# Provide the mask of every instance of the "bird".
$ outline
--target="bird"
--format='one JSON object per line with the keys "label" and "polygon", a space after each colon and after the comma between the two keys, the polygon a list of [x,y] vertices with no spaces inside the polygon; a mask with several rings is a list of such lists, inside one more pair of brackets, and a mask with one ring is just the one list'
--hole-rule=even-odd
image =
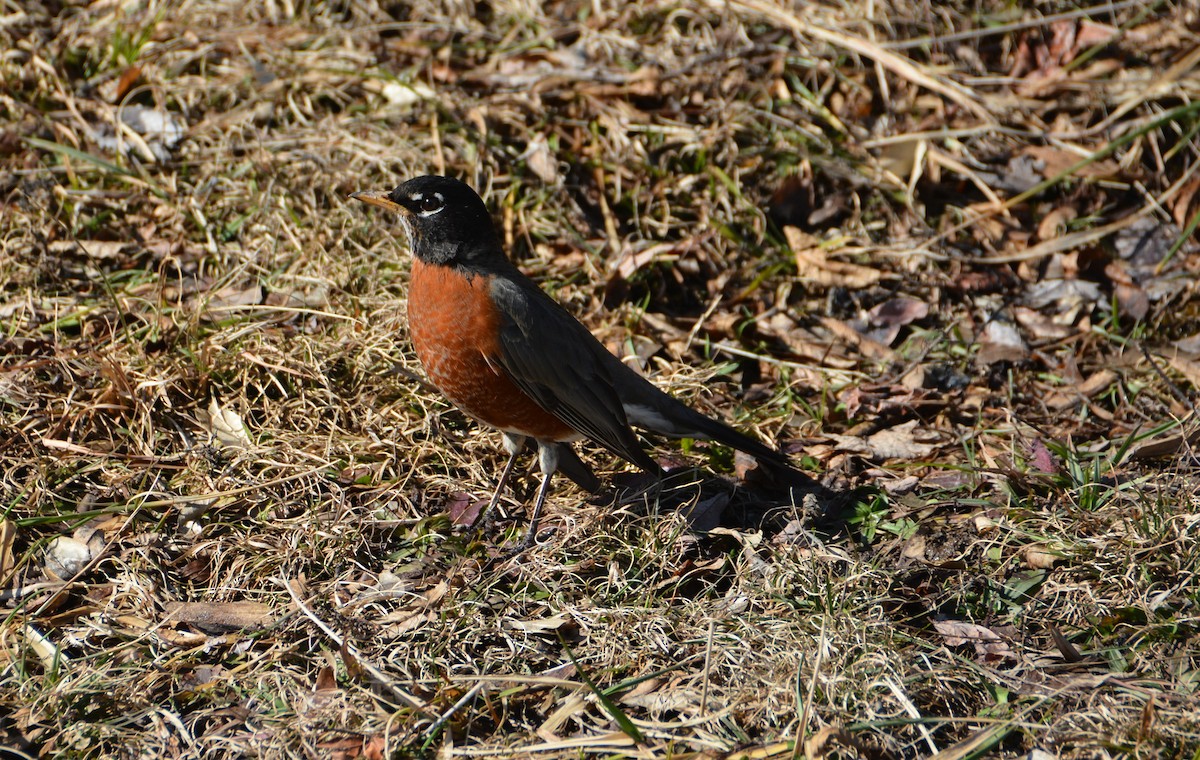
{"label": "bird", "polygon": [[662,477],[665,471],[644,449],[633,427],[666,437],[714,440],[751,455],[767,470],[795,472],[785,454],[691,408],[661,390],[606,349],[588,329],[510,261],[484,201],[469,185],[453,177],[428,175],[410,179],[390,191],[358,191],[349,197],[399,214],[412,256],[407,305],[408,326],[415,351],[431,383],[467,416],[501,432],[508,457],[491,500],[480,516],[494,508],[519,456],[531,441],[536,444],[541,478],[526,534],[517,551],[527,549],[534,541],[553,475],[559,471],[587,491],[597,492],[601,482],[570,445],[586,438],[651,474]]}

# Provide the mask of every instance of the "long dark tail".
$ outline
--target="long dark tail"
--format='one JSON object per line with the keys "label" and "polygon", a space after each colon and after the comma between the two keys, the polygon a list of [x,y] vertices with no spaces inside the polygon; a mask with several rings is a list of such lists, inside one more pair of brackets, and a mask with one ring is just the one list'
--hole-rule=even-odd
{"label": "long dark tail", "polygon": [[764,444],[720,422],[685,407],[689,414],[685,424],[695,430],[697,436],[713,440],[751,455],[762,464],[770,467],[794,469],[787,455]]}

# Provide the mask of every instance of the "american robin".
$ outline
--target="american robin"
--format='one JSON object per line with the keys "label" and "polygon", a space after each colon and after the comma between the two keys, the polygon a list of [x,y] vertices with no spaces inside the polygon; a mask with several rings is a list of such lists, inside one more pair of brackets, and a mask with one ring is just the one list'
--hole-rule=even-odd
{"label": "american robin", "polygon": [[483,200],[467,184],[449,177],[425,176],[407,181],[390,192],[355,192],[351,198],[400,213],[413,257],[408,302],[409,327],[416,352],[432,383],[467,415],[502,432],[508,459],[488,508],[493,508],[529,438],[536,442],[542,477],[523,548],[533,542],[552,476],[557,469],[588,491],[598,490],[599,481],[568,444],[586,437],[648,472],[661,475],[662,469],[643,449],[630,424],[664,436],[712,439],[747,453],[769,467],[792,471],[785,455],[689,408],[660,390],[609,352],[585,327],[508,260]]}

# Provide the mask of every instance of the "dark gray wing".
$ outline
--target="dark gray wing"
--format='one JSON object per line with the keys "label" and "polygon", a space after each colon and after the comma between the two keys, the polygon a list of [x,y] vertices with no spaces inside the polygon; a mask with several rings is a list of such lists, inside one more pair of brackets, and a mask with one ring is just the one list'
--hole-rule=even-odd
{"label": "dark gray wing", "polygon": [[661,468],[644,450],[630,427],[605,356],[611,356],[586,328],[554,301],[515,271],[491,279],[492,295],[502,314],[499,362],[512,381],[543,408],[571,427],[619,456],[651,472],[661,472]]}

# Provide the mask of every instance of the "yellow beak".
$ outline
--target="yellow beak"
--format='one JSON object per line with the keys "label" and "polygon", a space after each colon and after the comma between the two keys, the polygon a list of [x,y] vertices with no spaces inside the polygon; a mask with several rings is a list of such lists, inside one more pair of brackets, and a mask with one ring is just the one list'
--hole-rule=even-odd
{"label": "yellow beak", "polygon": [[396,212],[407,213],[407,209],[391,200],[388,193],[376,191],[361,191],[350,194],[350,197],[368,204]]}

